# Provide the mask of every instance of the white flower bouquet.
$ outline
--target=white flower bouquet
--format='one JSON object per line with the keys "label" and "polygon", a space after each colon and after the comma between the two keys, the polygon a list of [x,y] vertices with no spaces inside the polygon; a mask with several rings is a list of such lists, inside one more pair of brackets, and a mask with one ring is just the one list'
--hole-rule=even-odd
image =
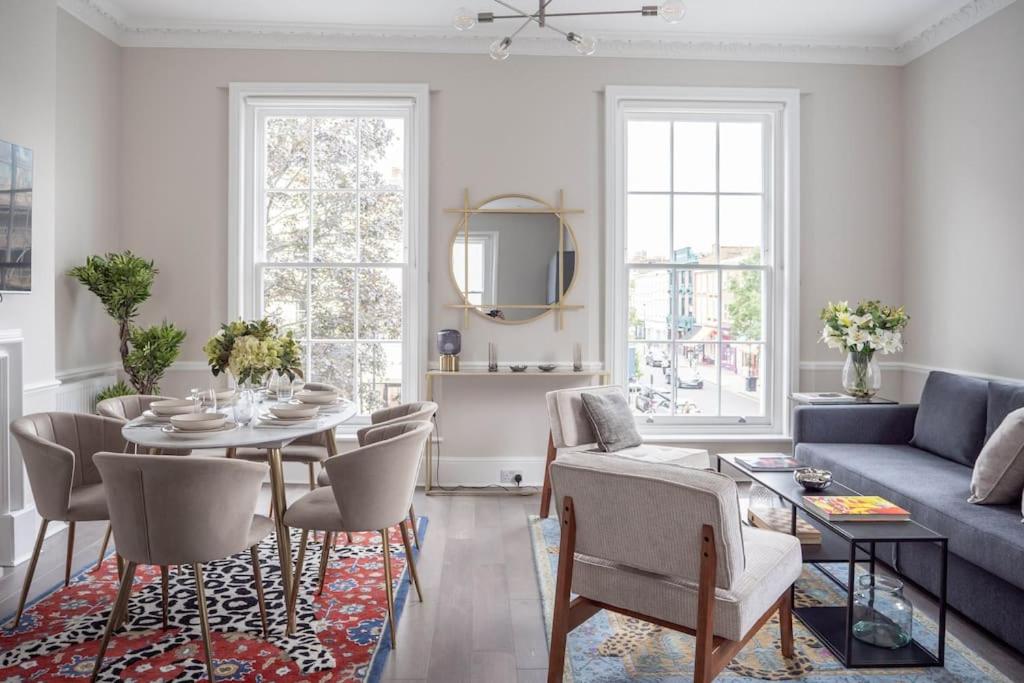
{"label": "white flower bouquet", "polygon": [[208,340],[203,349],[206,354],[212,373],[216,376],[223,372],[229,372],[239,384],[260,383],[266,375],[272,371],[288,376],[290,380],[302,375],[301,365],[302,351],[291,330],[281,335],[276,326],[267,319],[253,321],[236,321],[222,325],[218,333]]}
{"label": "white flower bouquet", "polygon": [[843,372],[843,386],[852,395],[859,398],[870,398],[880,389],[880,375],[875,358],[876,353],[886,355],[903,351],[902,331],[910,320],[903,307],[895,308],[883,305],[877,300],[860,301],[852,310],[848,302],[830,303],[822,310],[821,315],[824,325],[820,341],[831,348],[848,352],[848,357]]}

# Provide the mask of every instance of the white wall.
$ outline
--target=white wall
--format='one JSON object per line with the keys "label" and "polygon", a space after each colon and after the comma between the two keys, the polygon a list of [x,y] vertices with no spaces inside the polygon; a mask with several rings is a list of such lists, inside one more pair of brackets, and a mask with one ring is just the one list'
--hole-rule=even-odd
{"label": "white wall", "polygon": [[57,14],[56,167],[56,316],[61,333],[56,340],[56,370],[58,377],[64,378],[118,362],[116,329],[96,297],[74,279],[65,275],[69,268],[84,263],[85,256],[118,250],[120,234],[120,183],[119,162],[121,129],[120,48],[60,9]]}
{"label": "white wall", "polygon": [[[1024,3],[1015,3],[908,65],[903,74],[906,211],[903,263],[905,298],[912,320],[908,328],[906,360],[913,364],[1024,379],[1024,354],[1020,348],[1024,333],[1024,306],[1021,295],[1021,273],[1024,244]],[[916,396],[924,375],[908,375],[905,395]]]}

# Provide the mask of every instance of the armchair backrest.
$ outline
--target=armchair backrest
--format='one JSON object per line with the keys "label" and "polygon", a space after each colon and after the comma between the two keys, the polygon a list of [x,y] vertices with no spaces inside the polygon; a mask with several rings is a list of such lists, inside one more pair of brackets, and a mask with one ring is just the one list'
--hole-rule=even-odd
{"label": "armchair backrest", "polygon": [[103,416],[120,420],[126,422],[141,416],[150,406],[154,402],[160,400],[168,400],[170,397],[151,395],[128,395],[109,398],[99,402],[96,407],[98,413]]}
{"label": "armchair backrest", "polygon": [[124,451],[126,443],[121,434],[122,421],[87,414],[51,412],[31,414],[17,419],[11,424],[11,431],[19,445],[37,507],[45,519],[62,520],[66,516],[71,490],[84,485],[101,483],[100,476],[93,460],[94,454],[103,451]]}
{"label": "armchair backrest", "polygon": [[420,401],[402,404],[375,411],[370,415],[371,425],[362,428],[357,431],[357,439],[360,445],[366,445],[366,434],[371,430],[381,426],[414,421],[431,421],[438,409],[438,404],[430,401]]}
{"label": "armchair backrest", "polygon": [[348,531],[363,531],[385,529],[402,521],[407,517],[417,479],[420,454],[432,429],[432,422],[414,421],[382,426],[371,430],[368,435],[368,444],[325,460],[324,467],[328,473],[341,517]]}
{"label": "armchair backrest", "polygon": [[576,553],[661,575],[675,577],[697,584],[700,580],[701,538],[703,525],[709,525],[714,529],[717,555],[716,586],[728,590],[743,572],[745,565],[737,489],[734,480],[718,473],[673,465],[648,463],[611,455],[570,452],[559,455],[550,468],[556,507],[561,518],[563,497],[572,497],[576,522]]}
{"label": "armchair backrest", "polygon": [[262,481],[267,471],[264,464],[217,457],[191,456],[187,458],[109,453],[100,453],[95,456],[106,493],[111,523],[119,554],[131,561],[145,564],[168,565],[210,561],[227,557],[246,549]]}
{"label": "armchair backrest", "polygon": [[559,390],[548,392],[546,397],[552,441],[556,448],[574,447],[597,442],[597,438],[583,406],[581,394],[585,392],[592,393],[615,392],[624,393],[622,387],[617,385],[600,385]]}

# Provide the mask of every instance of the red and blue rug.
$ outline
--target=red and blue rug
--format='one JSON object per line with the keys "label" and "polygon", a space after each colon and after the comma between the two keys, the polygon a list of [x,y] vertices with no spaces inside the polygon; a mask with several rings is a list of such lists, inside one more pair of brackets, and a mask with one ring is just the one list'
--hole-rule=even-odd
{"label": "red and blue rug", "polygon": [[[204,565],[204,580],[218,681],[286,682],[369,682],[378,679],[390,650],[383,561],[379,533],[359,533],[349,545],[341,534],[331,555],[322,596],[316,596],[321,544],[310,541],[301,583],[296,632],[291,638],[284,635],[285,609],[275,542],[272,536],[259,545],[259,553],[270,631],[270,640],[264,640],[248,552]],[[63,585],[30,604],[15,630],[9,614],[0,625],[0,683],[78,681],[91,677],[94,660],[118,586],[115,559],[110,556],[96,572],[91,568],[79,574],[66,589]],[[144,683],[207,680],[193,576],[190,568],[176,568],[169,577],[169,629],[162,628],[159,568],[141,566],[135,577],[128,624],[115,634],[107,651],[100,680]],[[411,592],[404,547],[396,527],[390,538],[397,621]],[[427,529],[427,518],[418,519],[421,542]],[[293,553],[298,547],[298,532],[293,530]]]}

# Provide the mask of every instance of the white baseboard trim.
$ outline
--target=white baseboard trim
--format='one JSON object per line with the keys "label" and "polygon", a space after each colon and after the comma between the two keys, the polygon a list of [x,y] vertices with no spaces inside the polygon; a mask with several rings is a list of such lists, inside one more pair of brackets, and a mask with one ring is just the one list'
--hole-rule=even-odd
{"label": "white baseboard trim", "polygon": [[[434,486],[481,486],[496,485],[500,483],[501,470],[516,470],[522,473],[523,479],[521,486],[539,486],[543,484],[545,456],[516,458],[498,457],[434,457]],[[425,461],[421,467],[420,484],[425,482]]]}
{"label": "white baseboard trim", "polygon": [[[29,560],[31,556],[41,519],[36,509],[32,506],[0,515],[0,566],[13,567]],[[65,522],[50,522],[47,528],[46,537],[49,538],[65,529]]]}

